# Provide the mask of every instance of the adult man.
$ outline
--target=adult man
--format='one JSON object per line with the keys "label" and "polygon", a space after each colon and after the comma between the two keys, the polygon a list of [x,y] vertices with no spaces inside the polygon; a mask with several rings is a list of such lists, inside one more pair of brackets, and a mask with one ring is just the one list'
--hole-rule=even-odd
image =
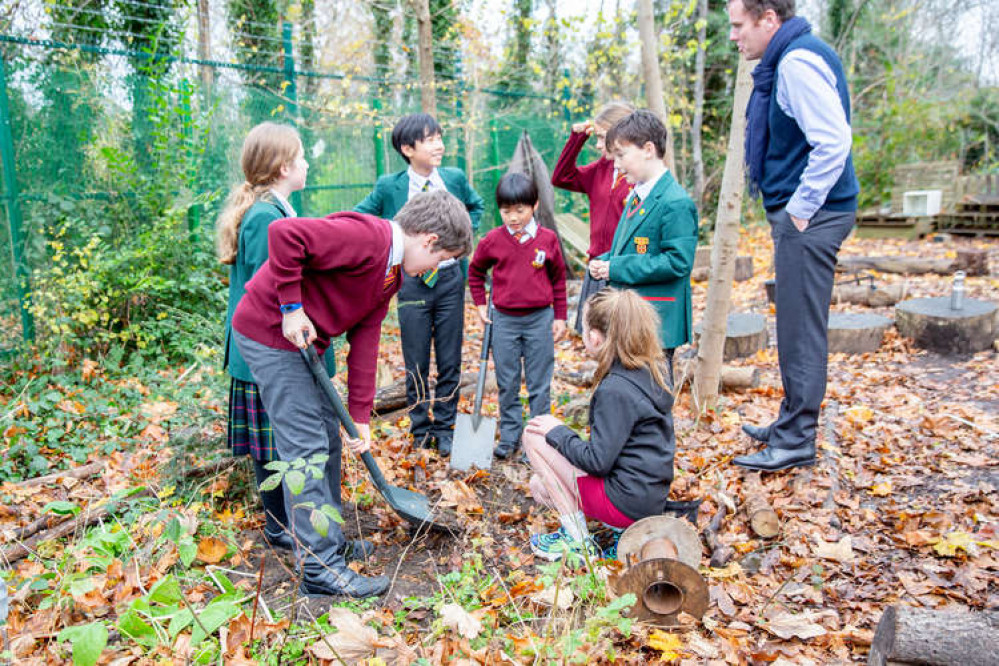
{"label": "adult man", "polygon": [[767,446],[757,453],[736,457],[733,463],[749,469],[772,471],[814,463],[817,418],[826,387],[828,317],[837,251],[854,224],[859,188],[852,164],[849,95],[845,74],[839,58],[830,47],[812,34],[809,23],[795,14],[795,0],[730,0],[728,6],[731,27],[730,38],[748,60],[762,59],[753,72],[754,89],[747,111],[746,155],[751,193],[762,196],[771,228],[775,254],[778,358],[785,395],[776,421],[766,426],[743,425],[744,432]]}

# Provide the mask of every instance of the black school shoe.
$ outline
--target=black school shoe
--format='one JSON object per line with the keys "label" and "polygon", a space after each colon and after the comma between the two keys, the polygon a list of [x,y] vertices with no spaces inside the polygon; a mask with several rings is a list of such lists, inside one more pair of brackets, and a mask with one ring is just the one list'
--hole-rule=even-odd
{"label": "black school shoe", "polygon": [[517,448],[517,443],[501,442],[494,447],[494,456],[499,459],[507,459],[512,455]]}
{"label": "black school shoe", "polygon": [[755,471],[772,472],[800,466],[810,466],[816,462],[815,444],[814,440],[806,444],[790,449],[783,449],[769,446],[756,453],[735,457],[732,462],[738,466]]}
{"label": "black school shoe", "polygon": [[[338,552],[347,562],[356,561],[364,561],[373,555],[375,548],[372,542],[362,539],[346,541],[344,545]],[[264,534],[265,541],[272,547],[285,550],[293,551],[295,547],[295,542],[291,534],[284,531],[276,535],[271,533],[265,529]]]}
{"label": "black school shoe", "polygon": [[300,585],[300,592],[304,595],[312,597],[321,596],[347,596],[353,598],[365,598],[384,594],[390,586],[390,579],[385,576],[376,576],[368,577],[360,575],[347,567],[346,562],[341,559],[338,562],[313,575],[309,575],[303,579]]}

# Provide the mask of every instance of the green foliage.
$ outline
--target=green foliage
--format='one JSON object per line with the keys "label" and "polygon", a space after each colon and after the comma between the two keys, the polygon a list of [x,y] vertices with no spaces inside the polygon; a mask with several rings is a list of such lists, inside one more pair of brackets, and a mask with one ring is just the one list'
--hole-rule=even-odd
{"label": "green foliage", "polygon": [[192,192],[205,141],[206,118],[192,112],[190,85],[149,79],[148,144],[142,147],[146,160],[107,139],[98,140],[93,167],[111,190],[107,199],[76,199],[50,193],[35,214],[36,224],[46,233],[35,237],[31,305],[44,351],[73,356],[84,350],[104,355],[115,347],[164,354],[170,359],[187,360],[196,357],[206,330],[217,330],[224,306],[221,277],[207,241],[193,236],[187,226],[190,209],[212,202],[216,195],[193,196]]}
{"label": "green foliage", "polygon": [[[306,459],[296,459],[289,461],[276,460],[266,464],[264,468],[273,473],[259,486],[262,491],[274,490],[284,482],[293,496],[299,495],[303,492],[308,475],[315,480],[323,480],[324,466],[330,456],[325,454],[315,454]],[[344,520],[336,508],[328,504],[317,506],[311,502],[295,503],[294,508],[310,508],[310,522],[314,530],[322,536],[327,536],[331,521],[342,525]]]}
{"label": "green foliage", "polygon": [[100,621],[84,625],[69,626],[60,631],[57,637],[59,641],[69,641],[72,646],[72,657],[74,666],[94,666],[107,644],[108,632],[106,625]]}

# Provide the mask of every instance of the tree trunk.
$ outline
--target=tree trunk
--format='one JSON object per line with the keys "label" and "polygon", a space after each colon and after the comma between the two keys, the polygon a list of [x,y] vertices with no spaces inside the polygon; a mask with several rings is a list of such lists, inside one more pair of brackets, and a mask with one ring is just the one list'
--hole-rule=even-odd
{"label": "tree trunk", "polygon": [[[206,61],[211,59],[210,38],[210,27],[209,0],[198,0],[197,5],[198,40],[198,55],[199,59]],[[214,74],[213,68],[207,65],[200,65],[199,72],[203,94],[209,95],[213,84]]]}
{"label": "tree trunk", "polygon": [[879,621],[869,655],[868,666],[883,666],[890,663],[905,663],[935,665],[983,666],[996,664],[999,653],[999,611],[974,612],[958,611],[940,611],[888,605]]}
{"label": "tree trunk", "polygon": [[727,318],[731,302],[731,292],[738,247],[738,237],[744,188],[744,151],[745,111],[751,89],[750,69],[745,59],[740,58],[737,77],[725,168],[716,217],[712,256],[712,267],[704,319],[704,329],[698,344],[698,372],[695,379],[694,398],[698,410],[712,408],[717,402],[727,327]]}
{"label": "tree trunk", "polygon": [[704,99],[706,50],[706,27],[708,19],[708,0],[698,0],[698,20],[700,24],[698,31],[697,41],[698,45],[695,62],[694,107],[690,133],[691,141],[693,176],[693,198],[699,210],[702,206],[705,186],[705,180],[702,147],[702,134]]}
{"label": "tree trunk", "polygon": [[[638,24],[642,47],[642,62],[647,100],[650,108],[669,128],[669,118],[665,104],[662,79],[658,55],[658,41],[655,26],[652,0],[638,0]],[[664,161],[667,167],[671,172],[675,173],[675,167],[672,143],[672,135],[668,132],[666,151]]]}
{"label": "tree trunk", "polygon": [[433,116],[437,114],[436,105],[435,75],[434,73],[432,23],[429,7],[429,0],[413,0],[418,24],[419,64],[419,74],[422,111]]}

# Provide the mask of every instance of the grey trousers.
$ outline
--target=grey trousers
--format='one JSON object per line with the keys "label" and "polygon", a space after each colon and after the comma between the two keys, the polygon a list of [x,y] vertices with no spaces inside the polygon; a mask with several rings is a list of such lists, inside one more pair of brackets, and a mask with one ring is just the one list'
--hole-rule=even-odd
{"label": "grey trousers", "polygon": [[307,578],[319,574],[329,565],[343,562],[341,552],[345,544],[345,538],[338,524],[330,521],[327,536],[322,536],[313,529],[310,517],[313,510],[303,505],[310,503],[317,508],[328,504],[342,512],[340,482],[342,445],[339,433],[339,421],[299,353],[268,347],[233,331],[237,347],[250,368],[273,427],[275,443],[280,460],[289,462],[299,459],[306,459],[315,454],[328,454],[322,477],[318,479],[307,473],[301,494],[293,495],[285,482],[283,488],[290,525],[299,544],[298,556]]}
{"label": "grey trousers", "polygon": [[553,308],[548,307],[524,316],[505,315],[493,308],[492,350],[499,395],[500,421],[500,442],[511,444],[515,448],[519,443],[523,427],[523,419],[520,398],[521,377],[523,377],[528,389],[531,417],[551,413],[550,387],[554,368],[554,339],[551,331],[554,318]]}
{"label": "grey trousers", "polygon": [[781,449],[792,449],[814,441],[819,412],[826,388],[828,344],[828,319],[837,253],[854,225],[856,212],[818,211],[803,233],[797,230],[785,209],[768,214],[775,251],[775,287],[776,327],[778,358],[784,392],[778,416],[772,427],[769,445]]}

